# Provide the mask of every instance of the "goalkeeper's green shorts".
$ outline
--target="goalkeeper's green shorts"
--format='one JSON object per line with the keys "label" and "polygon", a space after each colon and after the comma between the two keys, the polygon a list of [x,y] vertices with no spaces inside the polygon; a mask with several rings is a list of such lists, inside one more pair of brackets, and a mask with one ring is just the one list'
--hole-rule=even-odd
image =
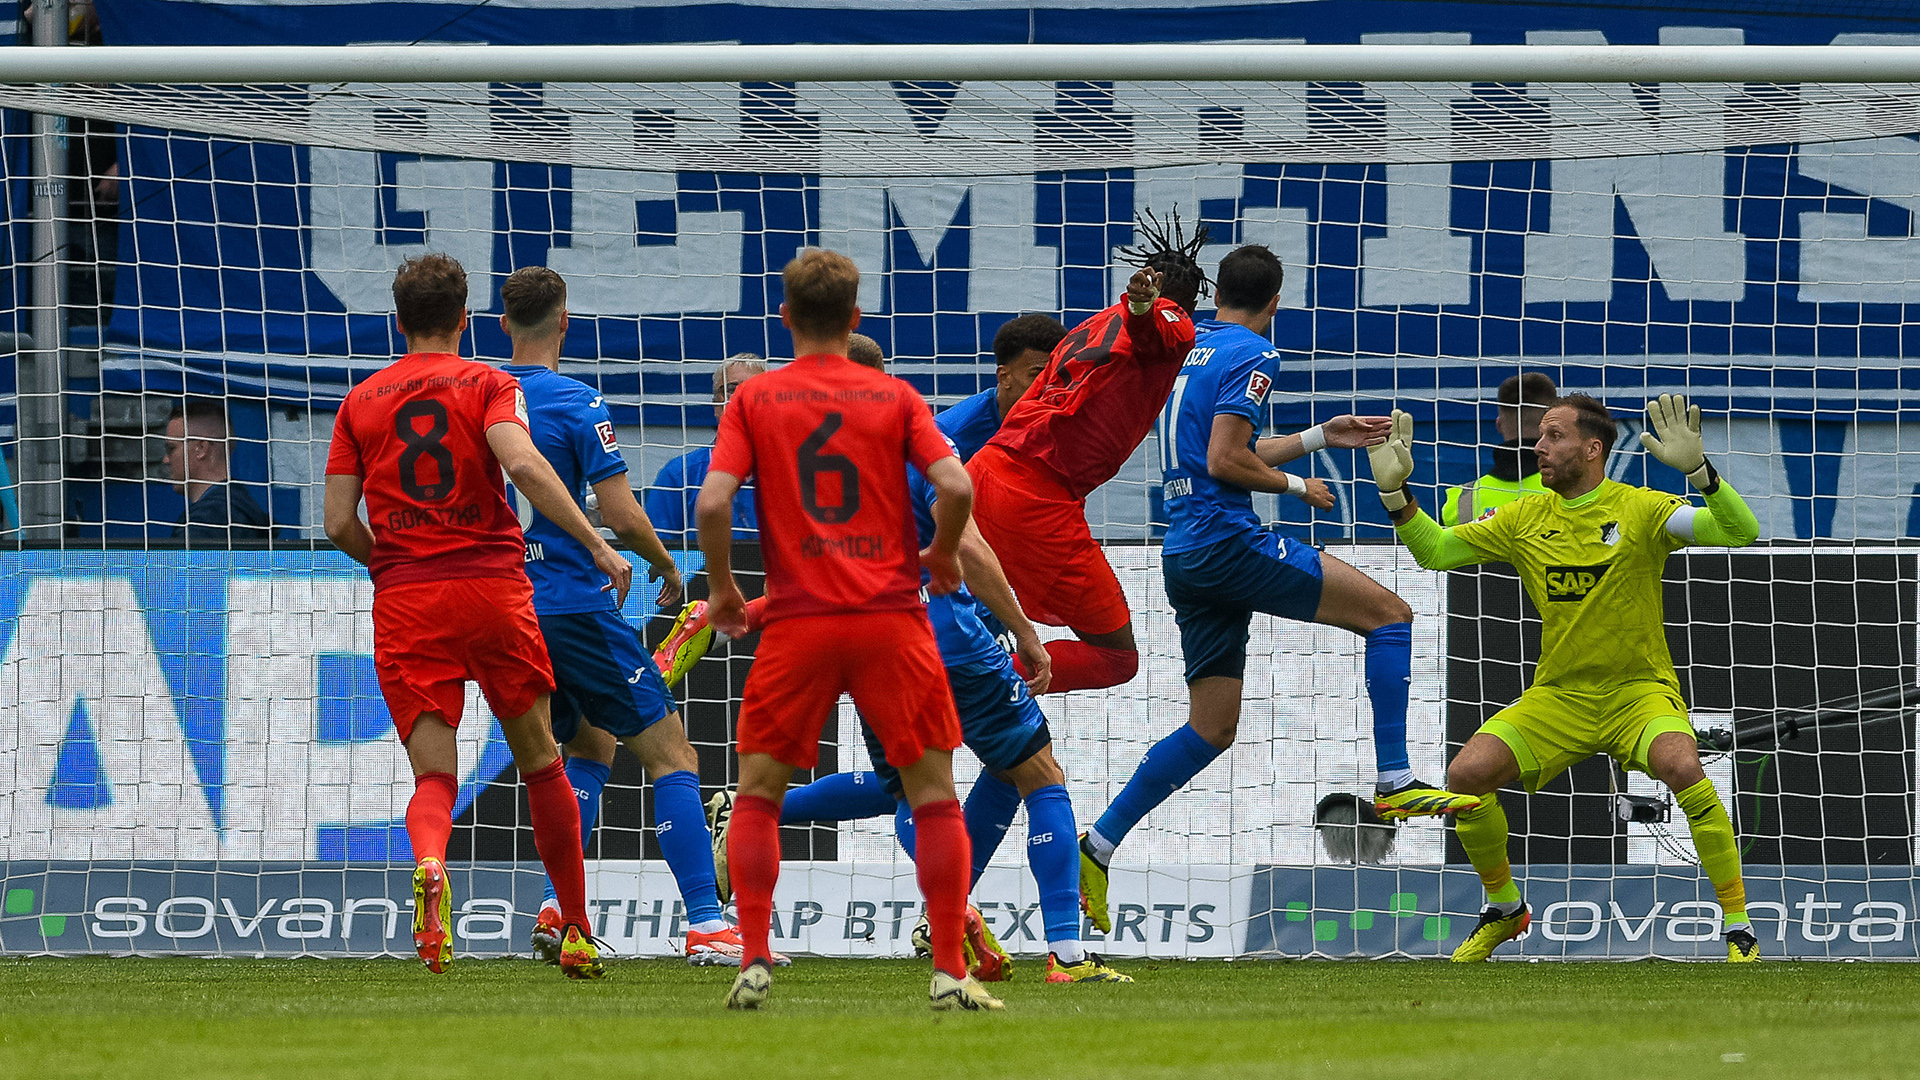
{"label": "goalkeeper's green shorts", "polygon": [[1684,703],[1673,687],[1658,681],[1634,681],[1594,693],[1554,687],[1531,686],[1515,702],[1486,721],[1479,730],[1507,743],[1519,764],[1521,781],[1531,794],[1576,763],[1596,753],[1605,753],[1627,768],[1647,774],[1647,755],[1654,738],[1669,731],[1695,737]]}

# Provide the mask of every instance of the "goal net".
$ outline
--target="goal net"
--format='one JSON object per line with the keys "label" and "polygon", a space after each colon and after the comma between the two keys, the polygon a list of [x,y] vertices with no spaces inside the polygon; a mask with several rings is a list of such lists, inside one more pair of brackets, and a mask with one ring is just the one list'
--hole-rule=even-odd
{"label": "goal net", "polygon": [[[1499,386],[1526,371],[1602,399],[1624,423],[1609,476],[1679,493],[1685,480],[1639,450],[1645,399],[1684,392],[1705,409],[1707,451],[1760,517],[1759,545],[1676,554],[1665,584],[1669,638],[1712,780],[1733,812],[1762,949],[1775,956],[1915,957],[1915,561],[1920,525],[1920,391],[1907,360],[1920,345],[1920,71],[1897,48],[1743,49],[1678,34],[1662,48],[1608,49],[1579,34],[1546,34],[1507,51],[1390,40],[1341,52],[1281,45],[1189,52],[1159,46],[1092,50],[182,50],[164,63],[135,49],[73,50],[37,82],[2,85],[0,280],[18,375],[0,403],[14,547],[0,553],[0,951],[406,952],[409,773],[380,697],[371,659],[370,583],[319,531],[325,452],[341,394],[400,352],[388,288],[399,261],[430,250],[455,255],[471,275],[471,356],[505,363],[498,285],[512,268],[546,264],[567,278],[572,323],[560,369],[605,396],[634,488],[701,593],[687,511],[737,355],[785,358],[778,271],[804,245],[842,250],[861,267],[861,327],[938,409],[994,385],[993,334],[1021,312],[1078,322],[1118,298],[1127,275],[1114,258],[1146,210],[1207,228],[1206,269],[1238,244],[1267,244],[1285,263],[1268,431],[1401,407],[1416,416],[1416,492],[1436,513],[1525,464],[1501,418]],[[1369,790],[1374,756],[1360,640],[1342,631],[1256,618],[1237,745],[1141,824],[1115,862],[1113,934],[1086,937],[1117,956],[1445,955],[1471,926],[1483,895],[1450,828],[1432,820],[1363,833],[1315,822],[1329,796]],[[1597,757],[1531,795],[1505,792],[1516,872],[1537,920],[1517,954],[1535,957],[1720,957],[1719,912],[1678,813],[1658,785]],[[1275,532],[1324,547],[1394,589],[1416,612],[1410,736],[1416,773],[1437,782],[1453,749],[1525,686],[1538,653],[1538,618],[1505,567],[1431,574],[1396,543],[1355,453],[1320,451],[1306,464],[1336,492],[1333,510],[1257,495]],[[1152,437],[1085,508],[1132,605],[1142,670],[1124,687],[1042,699],[1083,828],[1187,711],[1177,631],[1160,576],[1160,446]],[[918,902],[911,870],[885,819],[788,827],[774,947],[827,955],[903,955]],[[459,941],[480,954],[521,949],[542,891],[523,792],[485,703],[469,695],[454,846]],[[671,953],[685,924],[639,764],[623,750],[604,794],[588,861],[595,930],[625,954]],[[733,781],[729,738],[752,641],[715,649],[678,689],[708,795]],[[1044,951],[1022,822],[1015,822],[974,897],[1012,951]],[[259,510],[224,531],[187,523],[191,459]],[[820,773],[868,767],[850,705],[826,731]],[[655,642],[666,624],[641,584],[625,612]],[[169,414],[213,405],[227,438]]]}

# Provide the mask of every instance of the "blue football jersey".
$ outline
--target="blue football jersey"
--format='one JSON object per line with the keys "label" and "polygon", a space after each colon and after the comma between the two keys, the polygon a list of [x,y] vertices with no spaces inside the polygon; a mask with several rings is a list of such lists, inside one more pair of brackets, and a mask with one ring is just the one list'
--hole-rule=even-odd
{"label": "blue football jersey", "polygon": [[[699,492],[710,469],[712,447],[696,448],[667,462],[660,470],[644,498],[644,507],[663,544],[691,549],[698,548],[698,532],[695,520],[695,506]],[[750,481],[737,493],[733,503],[733,536],[736,541],[751,541],[759,539],[752,485]]]}
{"label": "blue football jersey", "polygon": [[1224,414],[1243,416],[1254,425],[1248,446],[1252,447],[1266,421],[1266,399],[1276,376],[1280,352],[1271,341],[1238,324],[1206,320],[1197,323],[1195,343],[1176,380],[1160,421],[1164,500],[1169,523],[1162,551],[1172,553],[1198,549],[1262,527],[1248,491],[1214,480],[1207,469],[1207,450],[1215,417]]}
{"label": "blue football jersey", "polygon": [[[601,395],[591,387],[541,366],[507,365],[504,370],[519,380],[527,402],[529,425],[533,441],[580,505],[592,485],[628,470],[620,454],[614,428]],[[615,593],[603,590],[609,579],[599,572],[586,548],[536,509],[525,531],[525,570],[533,586],[535,609],[541,616],[617,609]]]}
{"label": "blue football jersey", "polygon": [[[929,617],[943,662],[947,666],[979,662],[994,663],[1005,662],[1007,654],[980,618],[981,605],[963,584],[958,590],[945,596],[930,596],[927,600]],[[933,505],[936,495],[933,486],[919,470],[908,466],[910,496],[921,548],[930,543],[934,534]],[[923,594],[927,573],[922,570]]]}
{"label": "blue football jersey", "polygon": [[964,464],[999,430],[1002,421],[997,402],[997,386],[988,388],[957,403],[936,415],[935,422],[953,445]]}

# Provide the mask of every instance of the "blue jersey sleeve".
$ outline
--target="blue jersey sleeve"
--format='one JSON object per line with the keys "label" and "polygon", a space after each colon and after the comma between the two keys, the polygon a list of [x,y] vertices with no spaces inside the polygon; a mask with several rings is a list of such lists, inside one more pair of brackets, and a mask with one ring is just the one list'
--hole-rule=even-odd
{"label": "blue jersey sleeve", "polygon": [[619,451],[616,433],[603,398],[596,393],[576,411],[569,434],[579,461],[584,482],[590,486],[608,478],[627,472],[627,466]]}
{"label": "blue jersey sleeve", "polygon": [[1276,348],[1259,351],[1250,350],[1235,359],[1229,367],[1221,373],[1215,387],[1216,397],[1212,411],[1214,416],[1225,414],[1240,415],[1252,422],[1257,431],[1265,422],[1267,397],[1276,376],[1279,352]]}

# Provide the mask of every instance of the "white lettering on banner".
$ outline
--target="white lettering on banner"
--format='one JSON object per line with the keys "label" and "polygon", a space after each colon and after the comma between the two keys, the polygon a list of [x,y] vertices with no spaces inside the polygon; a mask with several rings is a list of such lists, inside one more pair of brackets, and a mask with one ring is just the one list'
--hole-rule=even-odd
{"label": "white lettering on banner", "polygon": [[[429,252],[445,252],[459,261],[470,276],[468,308],[484,311],[492,305],[491,271],[495,236],[493,162],[439,159],[403,159],[394,164],[394,182],[389,192],[383,183],[379,154],[315,146],[309,149],[308,220],[309,267],[349,312],[392,312],[392,274],[404,259]],[[369,85],[349,85],[339,94],[318,95],[313,110],[316,124],[343,125],[392,139],[412,125],[486,126],[487,100],[484,91],[466,87],[443,87],[427,100],[395,102],[393,109],[367,108],[365,98],[391,96],[392,91]],[[419,242],[391,242],[382,234],[390,230],[422,233]],[[393,213],[407,220],[388,221],[386,203],[390,199]]]}
{"label": "white lettering on banner", "polygon": [[[1808,302],[1879,303],[1912,303],[1920,300],[1920,293],[1911,282],[1915,265],[1920,262],[1920,239],[1912,235],[1868,236],[1866,214],[1807,211],[1798,216],[1801,245],[1799,298]],[[1800,174],[1850,193],[1889,203],[1911,212],[1920,211],[1920,140],[1897,137],[1832,143],[1808,143],[1797,148]]]}
{"label": "white lettering on banner", "polygon": [[387,897],[362,897],[347,899],[342,910],[340,925],[340,936],[343,941],[350,939],[356,914],[364,910],[380,913],[381,922],[377,924],[382,929],[381,938],[390,938],[396,935],[399,918],[399,905]]}
{"label": "white lettering on banner", "polygon": [[494,940],[510,940],[512,933],[513,905],[505,899],[474,898],[462,903],[456,925],[457,938],[471,941]]}
{"label": "white lettering on banner", "polygon": [[147,916],[137,913],[147,911],[149,906],[147,900],[142,897],[103,897],[95,905],[92,911],[94,922],[89,928],[92,936],[102,938],[134,938],[146,932],[148,925]]}
{"label": "white lettering on banner", "polygon": [[[226,782],[222,857],[252,859],[316,859],[320,829],[353,825],[385,825],[402,819],[415,787],[403,746],[388,732],[373,740],[321,741],[318,728],[319,700],[328,689],[318,685],[320,657],[372,655],[372,583],[357,574],[315,576],[235,575],[229,583]],[[471,780],[494,724],[476,688],[470,685],[458,734],[460,757]]]}
{"label": "white lettering on banner", "polygon": [[862,273],[859,302],[865,311],[891,310],[886,293],[887,275],[892,271],[891,240],[895,219],[908,235],[922,264],[931,267],[964,201],[969,209],[968,241],[970,254],[965,310],[992,311],[1048,310],[1058,305],[1059,250],[1035,243],[1037,190],[1029,169],[1010,169],[1006,178],[886,178],[887,161],[935,152],[934,138],[985,137],[984,119],[1009,108],[1030,110],[1042,87],[972,82],[943,91],[874,84],[801,83],[797,97],[800,113],[819,119],[822,164],[867,174],[862,176],[824,176],[820,182],[820,245],[851,256]]}
{"label": "white lettering on banner", "polygon": [[[911,862],[903,859],[885,864],[785,864],[774,900],[772,939],[784,951],[814,955],[874,957],[910,955],[912,926],[924,907]],[[1117,871],[1112,884],[1116,932],[1109,940],[1083,920],[1078,932],[1101,953],[1119,956],[1224,957],[1236,955],[1243,947],[1252,867],[1176,867]],[[677,885],[668,871],[634,861],[588,863],[587,895],[598,898],[588,903],[594,931],[625,955],[675,955],[686,925]],[[1043,956],[1046,935],[1036,886],[1027,870],[988,869],[975,888],[976,907],[1010,953]]]}
{"label": "white lettering on banner", "polygon": [[[1603,302],[1611,299],[1615,264],[1615,196],[1619,197],[1667,295],[1673,299],[1738,301],[1746,291],[1745,237],[1724,228],[1726,155],[1716,152],[1611,158],[1553,159],[1550,170],[1551,198],[1548,233],[1529,233],[1525,251],[1525,299],[1529,302]],[[1642,121],[1646,107],[1637,98],[1637,88],[1624,85],[1567,87],[1559,84],[1535,84],[1527,91],[1547,102],[1557,130],[1603,123],[1611,116],[1623,123]],[[1662,44],[1740,44],[1744,34],[1739,29],[1668,27],[1661,29]],[[1605,35],[1595,31],[1546,31],[1527,34],[1529,45],[1606,45]]]}
{"label": "white lettering on banner", "polygon": [[[1560,901],[1546,905],[1537,924],[1540,931],[1547,940],[1582,942],[1597,938],[1604,927],[1605,916],[1598,904],[1591,901]],[[1584,932],[1574,933],[1571,927],[1576,923],[1586,923],[1588,927]]]}
{"label": "white lettering on banner", "polygon": [[1805,894],[1804,899],[1792,906],[1800,913],[1800,927],[1802,936],[1809,941],[1831,941],[1838,937],[1843,927],[1841,922],[1826,922],[1827,930],[1823,933],[1816,932],[1814,928],[1815,912],[1838,911],[1844,906],[1837,902],[1817,901],[1815,893],[1810,892]]}
{"label": "white lettering on banner", "polygon": [[1852,912],[1856,917],[1849,925],[1848,930],[1851,940],[1868,943],[1878,943],[1904,940],[1908,912],[1904,906],[1896,902],[1878,901],[1869,901],[1857,904]]}
{"label": "white lettering on banner", "polygon": [[[636,172],[578,167],[572,169],[572,230],[568,247],[551,247],[547,264],[567,279],[569,310],[582,315],[635,315],[692,312],[734,312],[743,308],[743,249],[746,217],[739,211],[691,212],[677,210],[678,188],[675,172]],[[656,242],[640,245],[644,227],[639,208],[644,203],[665,203],[669,232],[649,235]]]}
{"label": "white lettering on banner", "polygon": [[327,938],[331,935],[335,910],[333,903],[329,900],[318,898],[295,898],[282,905],[281,914],[276,920],[276,931],[280,937],[299,940]]}
{"label": "white lettering on banner", "polygon": [[1637,925],[1631,922],[1617,901],[1609,901],[1609,907],[1622,935],[1630,942],[1636,942],[1645,937],[1653,926],[1660,912],[1664,906],[1664,902],[1656,902]]}
{"label": "white lettering on banner", "polygon": [[[189,940],[206,936],[214,931],[216,921],[214,904],[208,898],[195,896],[175,896],[163,901],[154,909],[154,929],[163,936],[178,940]],[[187,918],[199,918],[199,925],[184,930],[175,920],[175,913],[187,909]]]}
{"label": "white lettering on banner", "polygon": [[[131,582],[127,578],[39,577],[26,588],[10,640],[0,660],[0,760],[15,781],[0,787],[0,858],[75,860],[134,859],[192,860],[216,858],[220,845],[212,813],[186,742],[172,695]],[[52,787],[62,750],[68,739],[91,739],[98,787],[85,806],[56,805]]]}
{"label": "white lettering on banner", "polygon": [[[1680,942],[1693,942],[1713,940],[1721,936],[1723,911],[1718,903],[1709,901],[1681,901],[1673,904],[1668,910],[1669,919],[1666,926],[1666,935],[1669,940]],[[1684,925],[1694,927],[1684,933],[1680,928]]]}
{"label": "white lettering on banner", "polygon": [[[1386,234],[1361,240],[1361,304],[1371,307],[1414,305],[1460,305],[1473,301],[1473,241],[1451,231],[1452,165],[1443,163],[1386,165]],[[1423,107],[1440,87],[1434,84],[1376,83],[1367,85],[1368,96],[1382,101],[1389,130],[1436,139],[1450,139],[1450,117],[1446,111]],[[1439,33],[1381,33],[1361,35],[1362,44],[1400,45],[1419,44],[1470,45],[1471,33]]]}

